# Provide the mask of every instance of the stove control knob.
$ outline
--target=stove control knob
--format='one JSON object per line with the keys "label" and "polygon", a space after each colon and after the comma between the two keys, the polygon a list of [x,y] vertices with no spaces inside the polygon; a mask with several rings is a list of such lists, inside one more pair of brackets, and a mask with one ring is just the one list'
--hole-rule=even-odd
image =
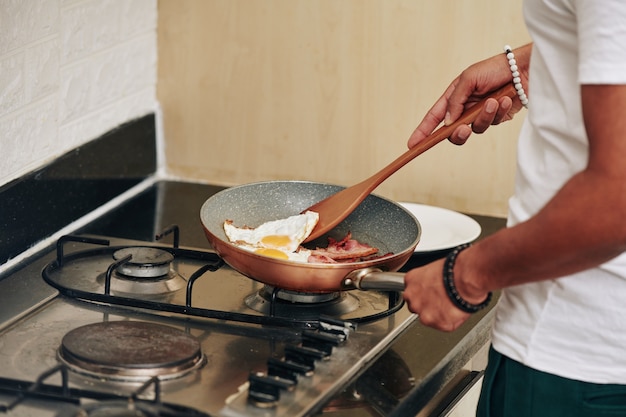
{"label": "stove control knob", "polygon": [[268,370],[268,375],[276,376],[291,380],[297,383],[299,375],[305,376],[309,376],[313,375],[313,369],[309,366],[303,365],[295,362],[291,362],[274,358],[270,358],[267,362]]}
{"label": "stove control knob", "polygon": [[324,352],[319,350],[306,347],[297,346],[291,345],[287,345],[285,348],[285,361],[293,362],[309,366],[313,369],[315,368],[315,362],[318,360],[322,360],[328,358],[328,355]]}
{"label": "stove control knob", "polygon": [[251,373],[249,376],[248,401],[257,406],[263,408],[272,408],[276,406],[280,398],[281,390],[293,390],[295,384],[293,381],[275,376],[271,376],[260,373]]}
{"label": "stove control knob", "polygon": [[302,335],[302,346],[305,347],[314,349],[325,352],[328,357],[332,354],[333,347],[335,347],[342,343],[345,339],[335,334],[314,332],[310,330],[305,330]]}
{"label": "stove control knob", "polygon": [[319,328],[320,333],[332,334],[345,340],[348,338],[351,331],[355,331],[357,327],[355,323],[344,321],[330,317],[322,316],[319,322],[320,327]]}

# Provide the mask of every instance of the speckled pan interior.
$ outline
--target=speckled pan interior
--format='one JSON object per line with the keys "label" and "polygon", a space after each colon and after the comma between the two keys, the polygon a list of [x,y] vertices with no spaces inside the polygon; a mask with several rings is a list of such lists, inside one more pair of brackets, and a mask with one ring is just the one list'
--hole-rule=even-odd
{"label": "speckled pan interior", "polygon": [[[237,227],[246,226],[255,227],[267,221],[284,218],[298,213],[317,202],[339,191],[345,187],[320,183],[300,181],[270,181],[248,184],[229,188],[210,197],[201,208],[201,219],[204,226],[211,233],[223,241],[228,242],[223,230],[224,220],[232,220]],[[336,239],[343,238],[348,231],[352,232],[353,238],[379,248],[380,253],[400,253],[416,246],[420,236],[420,227],[416,218],[408,211],[394,202],[376,195],[370,195],[358,206],[356,210],[328,234]],[[322,237],[306,245],[311,247],[327,245],[327,237]]]}

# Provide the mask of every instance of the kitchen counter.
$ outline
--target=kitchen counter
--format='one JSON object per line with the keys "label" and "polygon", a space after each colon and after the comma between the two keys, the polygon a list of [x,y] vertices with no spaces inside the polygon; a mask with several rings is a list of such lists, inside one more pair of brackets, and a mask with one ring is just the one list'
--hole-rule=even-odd
{"label": "kitchen counter", "polygon": [[[371,415],[413,416],[433,406],[433,398],[442,393],[466,373],[462,368],[488,343],[495,302],[491,302],[490,307],[472,316],[462,327],[451,333],[440,332],[423,326],[418,321],[394,341],[390,349],[385,353],[343,393],[325,407],[323,413],[337,417],[363,415],[363,409],[368,408]],[[140,240],[153,240],[155,235],[173,223],[179,225],[181,246],[207,248],[208,244],[201,228],[199,217],[199,208],[208,197],[224,187],[172,181],[159,181],[155,185],[83,229],[80,233],[102,234]],[[480,239],[505,226],[505,219],[471,215],[482,227]],[[445,255],[445,250],[433,254],[414,256],[403,269],[413,268]]]}

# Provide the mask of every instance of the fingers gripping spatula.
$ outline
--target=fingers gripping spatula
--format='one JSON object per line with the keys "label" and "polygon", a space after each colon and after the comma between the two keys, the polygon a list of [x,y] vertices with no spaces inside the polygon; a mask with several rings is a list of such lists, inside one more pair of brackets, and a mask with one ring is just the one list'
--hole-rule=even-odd
{"label": "fingers gripping spatula", "polygon": [[327,233],[348,216],[374,189],[395,172],[419,155],[450,136],[457,127],[463,124],[467,125],[472,123],[481,111],[485,102],[489,98],[499,99],[506,96],[513,98],[517,95],[514,85],[510,84],[480,101],[463,113],[459,119],[450,125],[441,127],[415,146],[411,148],[385,167],[370,177],[359,183],[349,187],[320,201],[303,211],[313,211],[319,213],[319,221],[305,242],[313,240]]}

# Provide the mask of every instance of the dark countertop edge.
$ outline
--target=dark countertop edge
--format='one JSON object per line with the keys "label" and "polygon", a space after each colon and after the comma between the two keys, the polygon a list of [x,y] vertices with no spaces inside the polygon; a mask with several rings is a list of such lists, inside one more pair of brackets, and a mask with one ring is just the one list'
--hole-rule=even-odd
{"label": "dark countertop edge", "polygon": [[[416,375],[419,379],[409,393],[401,399],[400,403],[388,416],[397,417],[414,416],[425,409],[427,405],[432,405],[433,398],[444,391],[448,386],[452,382],[457,378],[464,368],[481,349],[488,344],[490,340],[492,324],[495,316],[495,308],[492,307],[489,311],[465,332],[462,337],[429,372],[423,375]],[[430,348],[437,348],[436,344],[429,344]]]}
{"label": "dark countertop edge", "polygon": [[[418,374],[413,375],[416,380],[415,385],[406,395],[401,398],[399,404],[387,415],[394,417],[416,416],[427,408],[433,405],[433,399],[442,394],[459,380],[459,376],[467,365],[483,347],[487,346],[491,339],[491,330],[495,315],[495,309],[499,296],[498,291],[488,308],[471,316],[465,324],[453,332],[449,333],[441,332],[427,328],[417,320],[409,330],[418,333],[427,332],[428,348],[445,352],[430,368]],[[481,226],[481,233],[476,242],[506,227],[506,219],[499,217],[464,213],[478,222]],[[417,261],[413,259],[405,266],[410,268],[419,266],[446,255],[447,251],[441,251],[428,258],[417,257]]]}

